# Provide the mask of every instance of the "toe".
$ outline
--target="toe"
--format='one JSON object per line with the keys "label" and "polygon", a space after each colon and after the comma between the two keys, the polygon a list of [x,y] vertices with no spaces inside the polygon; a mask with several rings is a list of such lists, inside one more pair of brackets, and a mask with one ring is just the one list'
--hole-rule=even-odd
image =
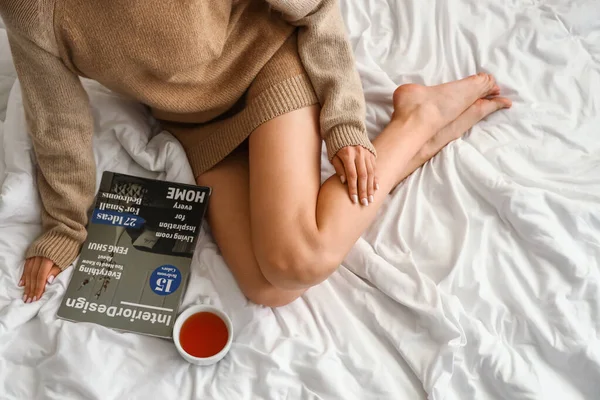
{"label": "toe", "polygon": [[507,98],[503,97],[494,97],[494,98],[486,100],[489,109],[489,113],[505,108],[510,108],[512,104],[511,100]]}
{"label": "toe", "polygon": [[478,119],[480,120],[497,111],[504,108],[509,108],[512,104],[510,100],[506,98],[502,97],[497,97],[490,99],[479,99],[474,105],[475,111],[478,115]]}
{"label": "toe", "polygon": [[502,105],[501,109],[502,108],[509,108],[512,106],[512,102],[510,99],[503,97],[500,97],[493,99]]}
{"label": "toe", "polygon": [[488,96],[498,96],[500,93],[500,88],[496,83],[492,88],[488,94]]}
{"label": "toe", "polygon": [[490,74],[484,73],[478,73],[472,77],[476,82],[479,87],[480,87],[482,96],[480,97],[490,96],[496,86],[496,82],[494,77]]}

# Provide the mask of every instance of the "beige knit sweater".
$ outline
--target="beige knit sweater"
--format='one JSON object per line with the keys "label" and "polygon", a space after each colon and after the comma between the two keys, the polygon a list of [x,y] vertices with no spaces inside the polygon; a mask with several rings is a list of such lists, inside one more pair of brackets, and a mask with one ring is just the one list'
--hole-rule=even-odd
{"label": "beige knit sweater", "polygon": [[96,174],[92,145],[93,123],[87,96],[79,80],[80,76],[93,79],[118,93],[130,96],[151,107],[158,117],[176,121],[192,114],[197,122],[208,121],[230,108],[243,94],[262,67],[285,41],[294,29],[298,29],[298,50],[305,69],[321,105],[321,129],[331,159],[343,146],[360,145],[374,152],[364,126],[365,110],[361,85],[347,39],[337,0],[241,0],[234,5],[230,0],[118,0],[102,1],[80,0],[0,0],[0,13],[8,29],[9,39],[22,90],[26,115],[37,161],[38,184],[43,206],[43,233],[28,249],[26,257],[41,256],[51,259],[63,270],[76,258],[86,234],[87,214],[95,193]]}

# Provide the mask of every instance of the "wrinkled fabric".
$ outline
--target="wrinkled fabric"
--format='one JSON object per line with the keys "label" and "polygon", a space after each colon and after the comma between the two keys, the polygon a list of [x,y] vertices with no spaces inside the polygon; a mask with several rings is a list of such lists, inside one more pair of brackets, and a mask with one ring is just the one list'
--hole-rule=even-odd
{"label": "wrinkled fabric", "polygon": [[[61,274],[38,303],[24,304],[18,283],[26,247],[38,233],[40,205],[32,175],[32,151],[26,132],[18,84],[14,79],[4,33],[0,31],[0,111],[8,107],[0,127],[0,393],[6,399],[124,399],[162,398],[169,399],[475,399],[596,399],[600,389],[599,313],[600,203],[600,9],[595,1],[477,0],[422,1],[344,0],[342,6],[367,98],[367,125],[373,138],[386,124],[391,113],[391,93],[398,84],[411,82],[434,85],[482,71],[494,73],[503,93],[513,100],[513,108],[490,116],[419,169],[389,196],[377,219],[349,253],[339,271],[289,306],[273,310],[249,304],[239,291],[206,227],[201,235],[183,307],[199,302],[221,305],[233,320],[235,340],[229,355],[214,367],[192,367],[180,358],[170,341],[111,331],[103,327],[59,321],[55,315],[72,269]],[[159,131],[143,108],[86,81],[96,119],[95,152],[99,173],[104,169],[190,183],[193,177],[180,145],[167,133]],[[324,163],[323,180],[334,171]]]}

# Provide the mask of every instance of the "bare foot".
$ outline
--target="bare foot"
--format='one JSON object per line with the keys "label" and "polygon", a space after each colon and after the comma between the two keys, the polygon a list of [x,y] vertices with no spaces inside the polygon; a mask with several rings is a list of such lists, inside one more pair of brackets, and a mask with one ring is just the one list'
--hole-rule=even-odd
{"label": "bare foot", "polygon": [[[512,103],[510,99],[502,97],[495,97],[491,98],[481,98],[476,101],[456,119],[444,127],[427,142],[421,151],[419,156],[428,160],[434,156],[444,147],[450,142],[459,138],[472,127],[480,121],[498,110],[511,107]],[[499,94],[499,89],[490,94],[493,96]]]}
{"label": "bare foot", "polygon": [[480,98],[497,95],[500,91],[492,75],[481,73],[461,80],[430,87],[414,84],[401,85],[394,93],[394,113],[392,118],[406,123],[412,120],[420,125],[425,124],[431,129],[431,136],[456,119],[468,108]]}
{"label": "bare foot", "polygon": [[[456,119],[442,129],[424,144],[417,154],[410,160],[401,173],[398,182],[399,183],[432,158],[450,142],[460,137],[469,129],[478,122],[494,112],[504,108],[508,108],[512,105],[509,99],[501,97],[495,97],[493,98],[485,98],[479,99],[474,103]],[[493,91],[494,95],[499,94],[499,89]]]}

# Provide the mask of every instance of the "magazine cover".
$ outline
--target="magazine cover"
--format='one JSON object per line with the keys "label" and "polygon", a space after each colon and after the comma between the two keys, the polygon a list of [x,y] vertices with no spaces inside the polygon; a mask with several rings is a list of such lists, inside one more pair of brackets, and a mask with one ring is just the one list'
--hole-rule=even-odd
{"label": "magazine cover", "polygon": [[114,329],[167,338],[171,338],[174,323],[190,272],[191,261],[211,192],[209,188],[148,179],[110,172],[104,172],[87,230],[88,234],[57,315],[60,318],[77,322],[92,322]]}

